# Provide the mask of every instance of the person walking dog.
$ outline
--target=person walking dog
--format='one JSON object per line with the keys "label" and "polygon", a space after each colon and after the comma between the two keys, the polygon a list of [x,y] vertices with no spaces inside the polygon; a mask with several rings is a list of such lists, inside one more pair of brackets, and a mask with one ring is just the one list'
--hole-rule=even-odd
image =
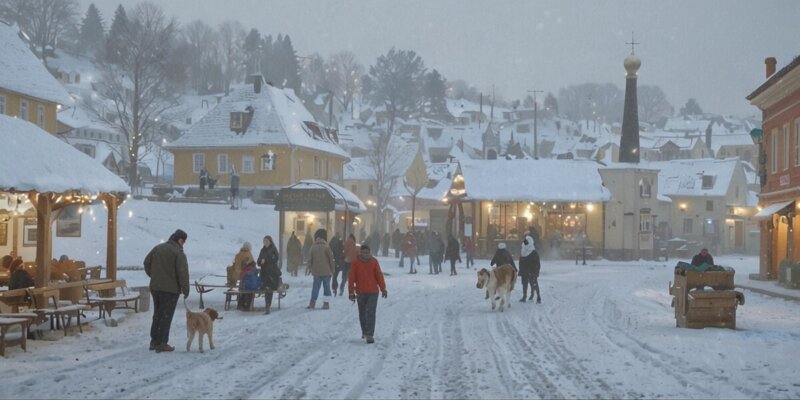
{"label": "person walking dog", "polygon": [[189,294],[189,282],[188,263],[183,248],[187,238],[187,233],[178,228],[169,238],[167,242],[155,246],[148,254],[144,260],[145,273],[150,277],[149,287],[153,299],[154,309],[150,333],[151,339],[149,349],[158,352],[172,352],[175,348],[168,344],[171,324],[179,297],[182,293],[185,300]]}

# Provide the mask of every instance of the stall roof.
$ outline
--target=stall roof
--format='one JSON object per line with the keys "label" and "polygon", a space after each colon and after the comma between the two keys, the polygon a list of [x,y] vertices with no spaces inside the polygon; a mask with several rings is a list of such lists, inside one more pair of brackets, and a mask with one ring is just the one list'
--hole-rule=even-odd
{"label": "stall roof", "polygon": [[547,160],[460,160],[461,169],[464,179],[467,200],[524,201],[571,201],[604,202],[610,199],[610,193],[604,186],[598,170],[599,164],[593,161],[575,160]]}
{"label": "stall roof", "polygon": [[[323,188],[327,190],[331,195],[334,198],[336,211],[346,211],[356,213],[363,213],[367,211],[367,207],[355,194],[339,185],[328,181],[318,180],[303,180],[289,187],[293,189],[316,189]],[[345,207],[345,202],[347,203],[347,207]]]}
{"label": "stall roof", "polygon": [[756,214],[754,215],[753,219],[761,219],[770,217],[774,214],[782,211],[790,206],[794,204],[794,200],[790,200],[790,201],[774,203],[764,208]]}
{"label": "stall roof", "polygon": [[21,192],[28,191],[61,193],[75,191],[87,194],[110,192],[129,192],[129,187],[123,180],[87,155],[31,123],[10,116],[0,115],[0,141],[3,145],[0,151],[0,190]]}

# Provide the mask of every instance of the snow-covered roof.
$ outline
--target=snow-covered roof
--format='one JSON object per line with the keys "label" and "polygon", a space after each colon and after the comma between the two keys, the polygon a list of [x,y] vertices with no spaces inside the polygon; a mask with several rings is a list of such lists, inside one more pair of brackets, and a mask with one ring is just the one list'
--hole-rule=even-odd
{"label": "snow-covered roof", "polygon": [[16,118],[0,115],[0,140],[4,144],[0,149],[0,190],[9,191],[65,192],[76,191],[84,193],[119,192],[129,192],[129,187],[125,182],[92,158],[34,125]]}
{"label": "snow-covered roof", "polygon": [[44,65],[30,50],[28,46],[19,36],[19,31],[16,26],[10,26],[0,20],[0,88],[43,100],[60,104],[67,104],[71,102],[69,95],[59,82],[49,73]]}
{"label": "snow-covered roof", "polygon": [[[659,187],[659,193],[669,196],[725,196],[739,162],[738,158],[719,159],[685,159],[646,163],[642,165],[660,170],[658,179]],[[703,176],[712,176],[711,186],[703,188]]]}
{"label": "snow-covered roof", "polygon": [[595,162],[582,160],[563,160],[542,159],[538,160],[460,160],[461,169],[464,179],[467,200],[524,201],[582,201],[603,202],[610,199],[610,193],[603,185],[598,169],[600,165]]}
{"label": "snow-covered roof", "polygon": [[[290,186],[293,189],[316,189],[323,188],[327,190],[335,200],[335,210],[340,211],[345,211],[346,208],[348,212],[363,213],[367,211],[367,207],[355,194],[339,185],[328,181],[307,179],[299,182]],[[345,208],[345,200],[347,204]]]}
{"label": "snow-covered roof", "polygon": [[702,118],[698,119],[690,117],[674,117],[668,119],[663,129],[667,131],[696,132],[706,133],[705,132],[711,121]]}
{"label": "snow-covered roof", "polygon": [[358,157],[356,158],[351,158],[344,166],[344,180],[374,180],[374,172],[368,157]]}
{"label": "snow-covered roof", "polygon": [[724,146],[751,146],[754,150],[756,147],[752,138],[749,134],[741,133],[743,134],[724,134],[716,135],[712,136],[711,146],[715,154]]}
{"label": "snow-covered roof", "polygon": [[429,178],[438,183],[433,187],[424,187],[417,196],[418,199],[423,199],[439,201],[445,198],[445,197],[452,185],[452,182],[459,163],[451,163],[434,163],[427,166]]}
{"label": "snow-covered roof", "polygon": [[[177,140],[165,147],[169,149],[223,147],[249,147],[261,145],[291,145],[323,152],[347,158],[347,154],[336,142],[325,134],[317,135],[307,126],[306,122],[314,123],[314,118],[291,89],[280,89],[264,84],[260,93],[255,93],[253,85],[238,85],[232,88],[232,92],[198,122],[191,127]],[[238,134],[230,130],[230,113],[247,109],[252,106],[253,113],[251,122],[244,133]]]}

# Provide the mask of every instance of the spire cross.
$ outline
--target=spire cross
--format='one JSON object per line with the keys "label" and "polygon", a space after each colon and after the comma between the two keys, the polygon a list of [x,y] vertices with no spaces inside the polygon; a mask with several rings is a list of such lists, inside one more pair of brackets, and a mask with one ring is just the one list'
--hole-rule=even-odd
{"label": "spire cross", "polygon": [[632,49],[631,54],[634,54],[634,46],[640,44],[639,42],[635,42],[634,37],[634,32],[632,32],[632,37],[631,42],[626,42],[626,44],[630,44]]}

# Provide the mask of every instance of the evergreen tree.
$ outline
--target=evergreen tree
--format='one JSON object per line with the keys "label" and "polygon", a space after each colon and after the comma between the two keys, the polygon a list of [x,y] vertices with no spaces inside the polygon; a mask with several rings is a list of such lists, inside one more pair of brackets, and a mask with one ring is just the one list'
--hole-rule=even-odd
{"label": "evergreen tree", "polygon": [[246,74],[252,74],[256,72],[260,69],[263,74],[263,65],[258,66],[262,61],[263,52],[261,36],[258,30],[254,28],[252,28],[245,38],[242,48],[244,54],[246,69]]}
{"label": "evergreen tree", "polygon": [[703,113],[702,109],[694,98],[690,98],[687,102],[684,107],[681,108],[680,113],[683,116],[693,116],[702,115]]}
{"label": "evergreen tree", "polygon": [[266,81],[271,83],[272,85],[276,85],[276,78],[275,74],[276,68],[274,64],[274,58],[273,39],[271,35],[266,35],[261,42],[262,49],[261,54],[261,68],[260,70]]}
{"label": "evergreen tree", "polygon": [[104,48],[105,34],[105,30],[102,18],[99,12],[93,3],[91,3],[81,23],[79,39],[78,45],[78,49],[81,54],[87,54],[96,58],[100,57]]}
{"label": "evergreen tree", "polygon": [[129,24],[126,12],[123,6],[120,4],[115,11],[111,26],[110,27],[106,41],[105,52],[105,60],[111,63],[115,63],[124,58],[125,47],[121,44],[128,28],[128,24]]}
{"label": "evergreen tree", "polygon": [[370,80],[364,80],[364,90],[371,103],[376,106],[384,105],[389,115],[389,125],[387,131],[390,135],[393,131],[395,120],[398,115],[405,118],[409,117],[410,113],[418,111],[419,106],[421,77],[425,74],[424,61],[413,51],[397,50],[393,46],[386,55],[381,55],[369,69]]}
{"label": "evergreen tree", "polygon": [[432,118],[444,121],[450,121],[452,118],[447,108],[446,99],[447,84],[443,76],[435,69],[424,76],[424,82],[422,87],[423,107],[423,112],[428,116]]}
{"label": "evergreen tree", "polygon": [[300,95],[301,86],[300,69],[296,53],[291,42],[289,35],[287,34],[284,38],[282,45],[283,61],[284,65],[285,81],[284,87],[292,89],[296,95]]}

